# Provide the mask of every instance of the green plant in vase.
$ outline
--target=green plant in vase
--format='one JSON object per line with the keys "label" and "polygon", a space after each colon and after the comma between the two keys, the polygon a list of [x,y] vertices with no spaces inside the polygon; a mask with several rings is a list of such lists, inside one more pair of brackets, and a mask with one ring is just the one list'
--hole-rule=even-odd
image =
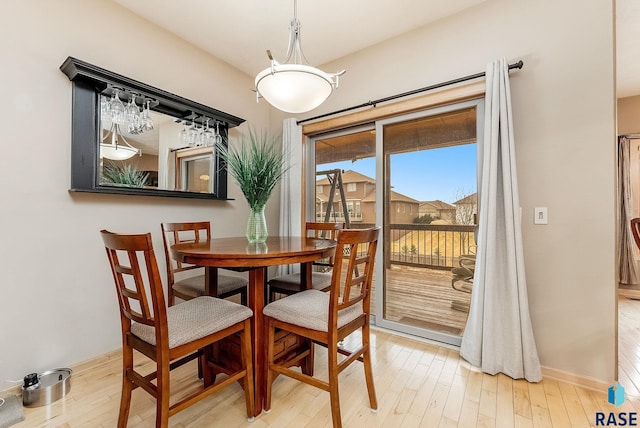
{"label": "green plant in vase", "polygon": [[228,148],[222,144],[217,144],[217,149],[227,165],[228,171],[242,191],[250,209],[246,232],[249,243],[262,243],[266,241],[268,234],[264,212],[265,206],[275,187],[284,174],[288,169],[285,158],[278,143],[278,137],[271,136],[264,131],[259,133],[250,127],[247,134],[242,134],[237,147]]}

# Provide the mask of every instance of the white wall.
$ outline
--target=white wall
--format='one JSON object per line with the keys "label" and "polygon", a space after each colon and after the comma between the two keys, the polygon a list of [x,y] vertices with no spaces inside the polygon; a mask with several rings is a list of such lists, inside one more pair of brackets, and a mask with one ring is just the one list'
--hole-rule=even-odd
{"label": "white wall", "polygon": [[[4,0],[0,17],[0,46],[3,58],[0,113],[2,124],[0,178],[6,185],[0,191],[0,213],[6,225],[2,235],[0,293],[0,390],[5,379],[18,379],[28,372],[73,364],[119,347],[117,304],[98,230],[131,231],[154,231],[156,248],[160,249],[159,223],[163,221],[205,218],[224,225],[213,233],[226,236],[243,233],[246,205],[235,185],[229,189],[236,202],[187,201],[171,199],[69,194],[71,84],[57,68],[69,55],[244,118],[259,126],[280,127],[283,114],[268,111],[267,103],[256,104],[252,93],[245,95],[253,80],[104,0]],[[429,27],[321,67],[328,70],[348,69],[335,96],[309,116],[480,71],[493,58],[524,59],[525,69],[511,73],[528,285],[534,331],[543,366],[610,383],[615,376],[614,153],[613,17],[611,0],[595,0],[586,9],[580,0],[521,2],[490,0],[483,4]],[[533,226],[533,207],[549,206],[549,226]],[[277,193],[268,206],[269,228],[277,231]],[[17,160],[27,158],[32,171]]]}
{"label": "white wall", "polygon": [[[211,220],[216,236],[244,235],[246,204],[238,189],[230,184],[229,195],[238,199],[230,202],[70,193],[71,81],[58,69],[68,55],[243,118],[260,128],[269,125],[267,104],[256,104],[250,77],[140,19],[110,1],[58,0],[4,0],[0,7],[0,49],[2,59],[0,93],[0,122],[2,126],[0,166],[0,216],[4,225],[0,249],[0,390],[12,386],[7,379],[20,379],[27,373],[71,365],[120,347],[119,317],[114,287],[99,233],[102,228],[125,232],[151,231],[156,251],[162,254],[160,221]],[[277,203],[277,199],[268,205],[269,227],[277,231]]]}
{"label": "white wall", "polygon": [[[616,366],[615,329],[616,310],[614,257],[615,253],[615,110],[613,42],[613,6],[611,0],[596,0],[587,9],[581,0],[519,2],[500,0],[490,0],[455,16],[359,53],[322,66],[326,70],[347,69],[339,88],[329,101],[307,117],[482,71],[490,60],[505,56],[512,63],[522,58],[525,68],[511,73],[511,83],[527,278],[533,328],[543,366],[609,383],[614,379]],[[549,226],[533,225],[533,209],[540,206],[549,208]]]}

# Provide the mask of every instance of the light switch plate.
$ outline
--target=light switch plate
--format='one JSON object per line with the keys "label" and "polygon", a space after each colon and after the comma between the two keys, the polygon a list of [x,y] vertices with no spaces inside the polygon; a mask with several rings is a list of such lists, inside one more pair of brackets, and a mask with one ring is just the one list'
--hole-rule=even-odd
{"label": "light switch plate", "polygon": [[544,224],[544,225],[548,224],[548,208],[546,207],[538,207],[534,208],[534,224]]}

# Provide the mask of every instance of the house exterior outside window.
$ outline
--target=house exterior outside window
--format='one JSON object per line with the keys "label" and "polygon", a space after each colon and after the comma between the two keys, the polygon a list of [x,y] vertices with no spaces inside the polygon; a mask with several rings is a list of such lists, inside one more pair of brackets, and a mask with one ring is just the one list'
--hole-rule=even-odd
{"label": "house exterior outside window", "polygon": [[473,193],[453,203],[456,208],[456,224],[471,225],[477,223],[477,193]]}
{"label": "house exterior outside window", "polygon": [[361,206],[361,201],[359,200],[349,200],[345,203],[347,203],[347,209],[349,213],[349,217],[351,221],[361,221],[362,219]]}
{"label": "house exterior outside window", "polygon": [[[350,170],[342,172],[342,180],[345,192],[350,197],[346,202],[348,219],[351,224],[363,223],[368,224],[375,224],[375,198],[376,184],[375,180],[360,173]],[[322,221],[326,215],[326,211],[330,210],[330,221],[345,221],[339,190],[337,188],[335,193],[332,207],[328,207],[328,203],[331,186],[327,178],[318,177],[316,184],[316,218]],[[412,224],[419,212],[419,206],[420,202],[397,192],[392,192],[392,217],[389,222],[396,224]]]}

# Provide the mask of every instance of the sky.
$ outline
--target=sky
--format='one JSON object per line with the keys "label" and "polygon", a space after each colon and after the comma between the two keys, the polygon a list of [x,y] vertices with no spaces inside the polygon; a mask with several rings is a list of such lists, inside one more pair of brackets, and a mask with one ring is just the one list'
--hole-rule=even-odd
{"label": "sky", "polygon": [[[476,143],[463,145],[405,153],[391,155],[391,183],[393,190],[406,196],[422,201],[440,200],[448,203],[452,203],[476,191]],[[375,179],[375,158],[366,158],[354,162],[348,161],[319,165],[317,170],[335,169],[352,170]]]}

